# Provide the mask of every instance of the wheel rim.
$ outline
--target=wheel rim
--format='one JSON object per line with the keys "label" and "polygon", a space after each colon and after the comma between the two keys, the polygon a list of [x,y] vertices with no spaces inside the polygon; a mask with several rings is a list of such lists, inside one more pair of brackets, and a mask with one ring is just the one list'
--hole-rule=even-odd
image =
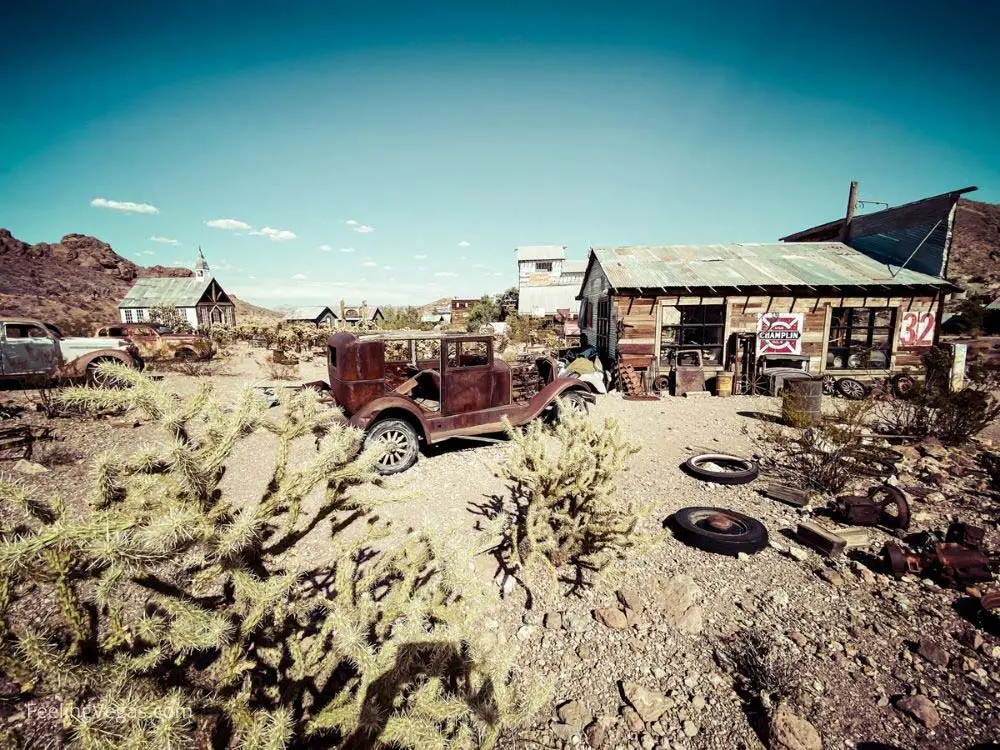
{"label": "wheel rim", "polygon": [[828,375],[823,378],[822,390],[825,395],[832,395],[835,391],[836,379],[832,376]]}
{"label": "wheel rim", "polygon": [[[701,469],[715,473],[741,473],[752,470],[752,465],[748,462],[742,460],[735,457],[729,458],[719,457],[708,457],[694,461],[693,465]],[[705,464],[712,464],[712,467],[706,467]]]}
{"label": "wheel rim", "polygon": [[740,519],[717,511],[704,511],[692,515],[691,522],[703,531],[713,534],[727,536],[736,536],[743,535],[749,532],[749,526]]}
{"label": "wheel rim", "polygon": [[575,396],[571,396],[566,399],[568,403],[571,410],[576,412],[581,413],[585,411],[585,407],[583,399]]}
{"label": "wheel rim", "polygon": [[841,388],[843,393],[850,398],[857,400],[859,400],[864,397],[864,388],[860,383],[853,381],[841,381]]}
{"label": "wheel rim", "polygon": [[383,449],[383,454],[378,461],[380,465],[387,468],[394,468],[405,462],[411,450],[411,441],[408,435],[400,429],[390,429],[380,435],[377,442]]}

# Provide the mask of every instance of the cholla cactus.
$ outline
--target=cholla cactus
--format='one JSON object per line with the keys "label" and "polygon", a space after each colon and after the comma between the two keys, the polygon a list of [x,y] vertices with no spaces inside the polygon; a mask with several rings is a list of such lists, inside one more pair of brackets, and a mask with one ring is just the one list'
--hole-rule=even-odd
{"label": "cholla cactus", "polygon": [[490,531],[500,537],[495,549],[529,589],[537,582],[546,584],[547,596],[552,594],[562,566],[573,565],[575,586],[592,582],[588,575],[603,571],[628,548],[648,539],[648,535],[635,532],[643,510],[630,501],[615,499],[616,482],[630,456],[638,451],[638,446],[628,441],[615,421],[610,419],[600,425],[559,401],[559,420],[552,431],[537,420],[521,431],[506,426],[514,447],[500,474],[510,482],[510,497],[500,510]]}
{"label": "cholla cactus", "polygon": [[[511,651],[492,649],[480,637],[482,594],[462,577],[460,565],[428,535],[409,533],[390,545],[391,528],[372,520],[361,533],[342,534],[350,518],[365,515],[368,509],[349,495],[351,487],[373,480],[377,454],[357,454],[361,435],[335,420],[308,389],[291,398],[281,419],[273,420],[252,391],[223,407],[207,389],[182,402],[142,375],[112,365],[108,371],[127,385],[119,390],[71,389],[63,398],[79,408],[121,405],[161,421],[168,440],[130,456],[105,455],[95,463],[89,513],[70,519],[60,502],[40,503],[25,486],[0,480],[0,503],[23,519],[0,538],[0,668],[19,684],[26,700],[62,701],[62,721],[53,724],[53,744],[84,748],[179,748],[203,746],[211,735],[217,747],[283,748],[311,742],[330,746],[472,747],[493,745],[503,729],[527,720],[547,697],[515,679]],[[229,498],[223,479],[227,463],[242,438],[260,429],[273,435],[274,468],[264,493],[253,502]],[[330,564],[319,569],[297,567],[288,552],[325,522],[331,524]],[[295,442],[314,441],[316,454],[306,466],[289,464]]]}

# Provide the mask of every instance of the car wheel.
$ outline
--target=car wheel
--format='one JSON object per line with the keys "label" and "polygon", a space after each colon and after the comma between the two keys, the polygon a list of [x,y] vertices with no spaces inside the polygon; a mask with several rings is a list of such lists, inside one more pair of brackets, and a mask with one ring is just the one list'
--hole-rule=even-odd
{"label": "car wheel", "polygon": [[99,370],[100,365],[111,362],[116,362],[117,360],[107,357],[94,360],[87,365],[86,372],[86,382],[93,387],[104,388],[119,388],[123,387],[123,383],[116,378],[102,374]]}
{"label": "car wheel", "polygon": [[670,519],[676,538],[686,544],[711,552],[733,555],[740,553],[752,554],[764,548],[768,542],[768,534],[762,523],[756,519],[731,510],[711,507],[690,507],[677,510]]}
{"label": "car wheel", "polygon": [[180,360],[188,360],[196,358],[196,353],[190,349],[181,349],[176,351],[173,358]]}
{"label": "car wheel", "polygon": [[831,396],[836,393],[836,383],[837,381],[835,377],[831,375],[824,375],[822,382],[822,394]]}
{"label": "car wheel", "polygon": [[378,421],[369,430],[365,438],[363,447],[365,451],[371,448],[381,448],[383,452],[375,467],[378,474],[387,475],[399,473],[409,468],[416,462],[419,451],[419,438],[412,425],[404,420],[391,418]]}
{"label": "car wheel", "polygon": [[910,375],[900,373],[892,377],[890,381],[892,392],[895,397],[901,399],[905,399],[911,396],[916,385],[916,380]]}
{"label": "car wheel", "polygon": [[868,393],[863,383],[853,378],[842,378],[837,381],[836,386],[837,392],[842,396],[851,400],[863,400]]}
{"label": "car wheel", "polygon": [[696,478],[718,484],[733,485],[745,484],[757,478],[759,474],[757,462],[725,454],[701,454],[688,459],[682,464],[682,468],[688,473]]}

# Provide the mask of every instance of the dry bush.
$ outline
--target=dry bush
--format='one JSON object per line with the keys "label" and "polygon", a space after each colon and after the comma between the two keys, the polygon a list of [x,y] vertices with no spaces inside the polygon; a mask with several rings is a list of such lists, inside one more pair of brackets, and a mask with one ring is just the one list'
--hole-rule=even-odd
{"label": "dry bush", "polygon": [[263,364],[264,369],[268,377],[272,380],[281,380],[290,381],[299,379],[299,370],[298,365],[274,362],[265,360]]}
{"label": "dry bush", "polygon": [[544,587],[543,599],[553,594],[562,567],[572,565],[574,588],[591,583],[593,576],[624,555],[626,550],[649,539],[649,535],[637,533],[637,524],[644,510],[631,501],[616,498],[617,481],[629,457],[640,448],[627,440],[618,424],[609,418],[601,425],[558,401],[559,420],[552,430],[537,419],[522,430],[506,427],[514,446],[499,475],[510,483],[510,495],[496,506],[490,529],[495,551],[508,569],[512,570],[529,592],[539,586]]}
{"label": "dry bush", "polygon": [[[233,403],[219,403],[207,386],[183,401],[135,371],[109,364],[128,387],[116,390],[69,389],[62,400],[81,408],[127,407],[163,425],[164,441],[130,455],[106,454],[95,461],[87,511],[68,514],[60,498],[40,499],[27,485],[0,480],[0,504],[11,511],[0,518],[0,665],[15,703],[0,721],[3,746],[40,745],[100,750],[147,748],[461,747],[492,746],[504,728],[526,721],[547,696],[513,677],[514,648],[498,649],[484,637],[485,597],[461,560],[428,535],[411,533],[386,550],[387,529],[350,490],[373,479],[377,453],[358,454],[361,433],[344,425],[307,390],[292,397],[282,417],[273,420],[249,388]],[[234,449],[255,431],[269,435],[274,469],[259,497],[233,497],[221,480]],[[330,564],[312,568],[295,552],[300,540],[320,529],[327,531]],[[294,444],[315,451],[307,464],[289,465]],[[50,722],[31,717],[47,710]]]}
{"label": "dry bush", "polygon": [[878,469],[880,457],[878,449],[866,444],[865,435],[870,428],[868,424],[872,407],[871,401],[838,403],[836,415],[828,422],[814,428],[804,430],[766,423],[753,431],[743,428],[754,443],[760,462],[765,469],[784,477],[790,482],[823,492],[836,493],[862,477],[871,475],[873,468]]}
{"label": "dry bush", "polygon": [[769,710],[780,703],[793,697],[800,682],[798,665],[790,650],[781,646],[781,635],[754,627],[738,630],[722,650],[717,652],[723,665],[733,674],[739,688],[752,701]]}
{"label": "dry bush", "polygon": [[81,453],[67,446],[63,440],[52,439],[36,443],[33,448],[31,460],[48,468],[75,463],[83,457]]}

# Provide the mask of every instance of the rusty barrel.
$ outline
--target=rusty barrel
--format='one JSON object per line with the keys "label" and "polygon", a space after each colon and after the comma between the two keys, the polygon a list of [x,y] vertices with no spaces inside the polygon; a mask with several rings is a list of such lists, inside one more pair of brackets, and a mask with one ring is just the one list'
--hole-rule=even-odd
{"label": "rusty barrel", "polygon": [[785,380],[782,392],[782,416],[784,423],[800,427],[814,426],[820,423],[822,416],[822,408],[823,382],[821,378],[798,378]]}

